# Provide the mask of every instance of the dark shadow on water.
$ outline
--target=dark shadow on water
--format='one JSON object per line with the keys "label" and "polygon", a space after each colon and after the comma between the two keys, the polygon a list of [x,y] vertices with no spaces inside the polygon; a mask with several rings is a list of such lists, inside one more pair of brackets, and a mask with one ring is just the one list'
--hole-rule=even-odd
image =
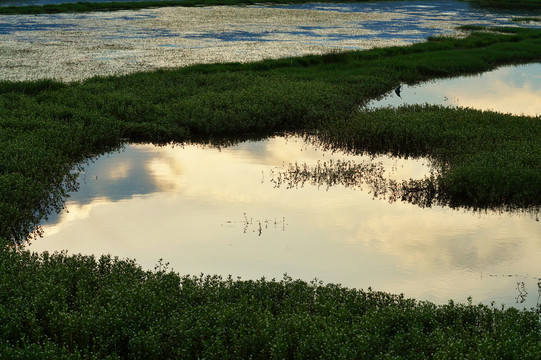
{"label": "dark shadow on water", "polygon": [[42,236],[43,232],[41,224],[57,217],[60,212],[64,210],[66,201],[70,198],[70,194],[76,193],[80,188],[81,182],[85,180],[80,176],[88,165],[96,160],[104,154],[116,151],[121,148],[121,144],[114,146],[109,146],[102,148],[100,152],[95,154],[89,154],[87,158],[75,163],[65,175],[54,179],[50,179],[47,193],[42,196],[40,202],[34,206],[30,215],[25,217],[24,221],[10,223],[10,228],[2,230],[8,243],[17,246],[23,245]]}
{"label": "dark shadow on water", "polygon": [[19,227],[15,227],[10,230],[10,234],[8,238],[14,244],[21,244],[24,240],[29,241],[42,236],[43,232],[41,225],[35,225],[47,220],[51,217],[53,217],[64,209],[65,202],[69,196],[70,192],[78,191],[79,187],[77,169],[83,168],[84,164],[78,164],[75,169],[60,180],[53,180],[50,186],[51,190],[49,194],[33,211],[31,220]]}

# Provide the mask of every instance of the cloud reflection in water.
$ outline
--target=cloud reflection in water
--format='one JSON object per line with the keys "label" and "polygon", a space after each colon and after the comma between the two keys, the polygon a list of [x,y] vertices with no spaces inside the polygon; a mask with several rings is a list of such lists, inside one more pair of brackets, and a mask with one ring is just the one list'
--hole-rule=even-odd
{"label": "cloud reflection in water", "polygon": [[[97,254],[107,253],[133,258],[151,270],[160,258],[170,263],[176,272],[193,274],[206,273],[239,276],[245,278],[280,277],[286,272],[292,276],[309,280],[317,278],[351,287],[372,288],[443,303],[452,298],[462,302],[471,294],[475,302],[495,300],[510,305],[514,302],[515,278],[492,275],[519,274],[531,288],[534,275],[541,275],[541,267],[537,261],[541,253],[540,224],[527,215],[481,214],[436,207],[425,209],[401,202],[390,204],[354,187],[345,187],[339,184],[327,188],[308,185],[292,189],[277,187],[271,181],[271,172],[295,162],[314,165],[329,159],[362,163],[371,158],[326,152],[295,137],[277,137],[263,141],[249,142],[222,149],[188,145],[181,147],[156,147],[149,145],[127,145],[124,152],[104,156],[86,169],[87,181],[67,204],[68,211],[44,226],[45,236],[31,244],[34,251],[69,249],[70,253]],[[372,160],[383,164],[387,173],[394,167],[397,178],[422,178],[430,171],[423,160],[400,160],[381,157]],[[271,221],[261,233],[255,224],[247,232],[243,225],[246,217],[258,221]],[[533,296],[521,305],[534,306],[536,301]]]}
{"label": "cloud reflection in water", "polygon": [[394,107],[407,104],[431,104],[449,106],[468,107],[483,110],[489,110],[498,112],[509,113],[516,115],[541,116],[541,63],[535,63],[524,65],[502,67],[498,69],[478,75],[457,77],[448,79],[442,79],[411,86],[402,85],[400,98],[393,91],[382,99],[370,102],[366,108],[377,108],[390,106]]}

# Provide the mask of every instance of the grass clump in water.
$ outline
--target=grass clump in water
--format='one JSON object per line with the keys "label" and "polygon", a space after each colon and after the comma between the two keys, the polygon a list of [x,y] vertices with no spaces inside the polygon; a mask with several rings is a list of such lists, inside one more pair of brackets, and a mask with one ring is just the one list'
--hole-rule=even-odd
{"label": "grass clump in water", "polygon": [[511,20],[515,22],[521,23],[540,22],[541,22],[541,17],[513,17]]}
{"label": "grass clump in water", "polygon": [[407,198],[411,192],[425,189],[427,198],[421,197],[413,199],[420,205],[429,206],[434,202],[455,207],[472,207],[478,209],[497,207],[514,208],[538,207],[541,202],[541,155],[541,124],[537,118],[514,116],[470,109],[459,110],[438,106],[414,105],[391,109],[382,109],[359,112],[346,121],[329,126],[323,137],[327,143],[350,150],[392,154],[400,156],[427,156],[431,158],[439,171],[428,180],[404,182],[400,190],[402,198]]}

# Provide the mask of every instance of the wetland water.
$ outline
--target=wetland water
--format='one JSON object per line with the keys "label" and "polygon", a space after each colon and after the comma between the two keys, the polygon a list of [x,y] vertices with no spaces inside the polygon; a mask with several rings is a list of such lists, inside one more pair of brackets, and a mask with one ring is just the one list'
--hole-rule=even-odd
{"label": "wetland water", "polygon": [[[397,179],[421,179],[430,171],[426,160],[403,160],[326,152],[317,146],[298,137],[276,137],[265,140],[248,142],[224,148],[195,145],[159,147],[148,145],[126,145],[122,151],[102,156],[81,174],[82,187],[67,203],[67,211],[52,217],[44,226],[44,237],[33,242],[30,249],[101,255],[105,253],[136,259],[143,267],[152,269],[161,258],[180,274],[229,274],[247,279],[281,277],[284,273],[308,281],[317,278],[351,287],[376,289],[441,303],[451,299],[464,302],[470,294],[474,302],[497,303],[519,306],[535,306],[538,300],[538,280],[541,276],[541,225],[532,214],[477,213],[440,207],[424,208],[401,202],[390,203],[385,199],[373,197],[370,184],[342,180],[329,187],[327,182],[287,174],[293,168],[337,167],[337,163],[375,166],[375,174],[385,168],[385,176]],[[529,294],[517,299],[525,290]]]}
{"label": "wetland water", "polygon": [[[469,3],[449,0],[435,1],[401,1],[331,4],[321,3],[272,6],[243,6],[181,7],[111,12],[99,12],[79,14],[23,15],[0,16],[0,79],[16,81],[49,78],[64,81],[79,81],[93,76],[115,75],[203,63],[256,61],[262,59],[325,53],[338,49],[364,49],[386,46],[403,45],[424,41],[428,36],[445,35],[461,35],[456,26],[470,24],[488,26],[519,26],[511,21],[512,16],[531,16],[532,13],[478,9],[470,7]],[[520,26],[538,27],[540,23],[520,24]],[[11,4],[6,0],[0,4]]]}
{"label": "wetland water", "polygon": [[492,71],[476,75],[436,80],[412,86],[401,85],[399,97],[394,90],[381,99],[367,103],[366,108],[371,109],[383,107],[395,107],[403,105],[420,104],[428,104],[458,107],[466,107],[483,110],[488,110],[517,115],[541,116],[541,63],[502,67]]}

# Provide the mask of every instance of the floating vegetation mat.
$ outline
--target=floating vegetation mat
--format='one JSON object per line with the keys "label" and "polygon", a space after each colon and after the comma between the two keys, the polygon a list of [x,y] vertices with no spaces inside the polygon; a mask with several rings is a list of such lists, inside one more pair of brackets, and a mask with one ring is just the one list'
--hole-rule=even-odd
{"label": "floating vegetation mat", "polygon": [[[178,67],[202,63],[247,62],[265,59],[326,53],[338,49],[363,49],[407,44],[424,40],[429,36],[441,34],[461,35],[455,26],[473,23],[472,19],[457,17],[455,13],[445,13],[435,16],[429,11],[423,16],[419,12],[409,13],[403,9],[394,12],[392,8],[362,12],[356,11],[343,11],[337,4],[318,9],[256,6],[181,7],[81,14],[32,15],[0,16],[0,80],[20,81],[48,78],[66,82],[77,81],[96,76],[118,75],[161,68]],[[494,19],[488,17],[484,25],[494,24]]]}

